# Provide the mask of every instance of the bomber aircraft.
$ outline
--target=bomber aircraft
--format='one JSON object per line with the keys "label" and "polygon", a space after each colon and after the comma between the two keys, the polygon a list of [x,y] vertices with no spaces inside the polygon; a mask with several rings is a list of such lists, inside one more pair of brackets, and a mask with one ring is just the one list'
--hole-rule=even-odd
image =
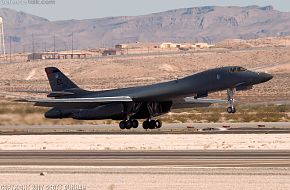
{"label": "bomber aircraft", "polygon": [[[168,113],[173,109],[184,108],[189,108],[199,106],[208,106],[214,103],[227,103],[227,113],[236,113],[234,102],[234,91],[247,90],[251,89],[254,85],[266,82],[274,77],[267,73],[251,71],[239,66],[229,66],[227,67],[215,68],[194,74],[181,79],[150,85],[126,88],[100,91],[90,91],[84,90],[79,87],[61,72],[58,68],[52,67],[45,68],[46,72],[52,91],[47,95],[48,99],[28,100],[24,100],[27,102],[33,102],[35,106],[48,107],[52,108],[44,114],[46,118],[54,119],[71,118],[79,120],[100,120],[104,119],[121,120],[118,127],[125,129],[137,128],[139,125],[138,119],[145,119],[143,126],[144,129],[153,129],[162,127],[162,121],[153,119],[159,116]],[[227,90],[227,99],[223,100],[209,99],[204,99],[210,93],[223,90]]]}

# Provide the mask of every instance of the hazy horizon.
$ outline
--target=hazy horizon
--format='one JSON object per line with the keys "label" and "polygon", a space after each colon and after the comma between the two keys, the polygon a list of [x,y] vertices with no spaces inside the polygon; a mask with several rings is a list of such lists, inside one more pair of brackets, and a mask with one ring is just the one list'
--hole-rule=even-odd
{"label": "hazy horizon", "polygon": [[290,12],[290,2],[286,2],[283,0],[252,1],[248,0],[241,1],[241,0],[234,1],[224,0],[217,1],[211,0],[178,0],[180,1],[172,0],[139,0],[141,1],[131,0],[116,1],[112,0],[101,1],[89,0],[80,1],[60,0],[0,0],[0,8],[8,8],[42,17],[53,21],[56,20],[85,19],[119,16],[134,16],[143,15],[175,9],[183,8],[207,6],[249,6],[253,5],[264,6],[273,6],[277,10],[285,12]]}

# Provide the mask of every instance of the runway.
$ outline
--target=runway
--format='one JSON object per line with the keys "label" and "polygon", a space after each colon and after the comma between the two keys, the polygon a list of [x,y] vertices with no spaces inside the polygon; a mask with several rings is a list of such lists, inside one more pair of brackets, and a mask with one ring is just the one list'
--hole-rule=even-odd
{"label": "runway", "polygon": [[62,125],[48,126],[44,125],[28,126],[0,126],[0,135],[85,135],[96,135],[94,134],[102,135],[106,135],[111,134],[120,135],[127,134],[125,135],[146,134],[290,134],[290,122],[268,122],[270,123],[260,122],[256,123],[252,123],[188,123],[166,124],[160,129],[148,130],[144,130],[141,126],[137,129],[124,130],[120,130],[117,124],[115,125]]}
{"label": "runway", "polygon": [[22,166],[26,165],[31,166],[35,165],[40,166],[115,166],[157,166],[192,167],[290,167],[290,151],[143,151],[67,151],[0,151],[0,165],[4,166],[11,165],[17,166],[21,165]]}

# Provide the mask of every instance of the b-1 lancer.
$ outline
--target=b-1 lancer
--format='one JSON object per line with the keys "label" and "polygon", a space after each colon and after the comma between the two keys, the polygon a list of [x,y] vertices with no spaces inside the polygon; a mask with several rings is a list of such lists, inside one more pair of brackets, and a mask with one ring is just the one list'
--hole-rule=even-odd
{"label": "b-1 lancer", "polygon": [[[34,106],[51,107],[52,109],[45,113],[45,117],[53,119],[71,118],[79,120],[100,120],[104,119],[121,120],[118,127],[125,129],[137,128],[139,124],[138,119],[146,119],[143,123],[143,129],[149,129],[160,128],[162,125],[162,121],[153,119],[159,116],[168,113],[173,109],[194,107],[199,106],[208,106],[214,103],[227,103],[227,113],[233,113],[237,112],[234,105],[234,91],[247,90],[251,89],[254,85],[266,82],[274,77],[267,73],[251,71],[239,66],[229,66],[227,67],[217,68],[204,71],[181,79],[151,85],[100,91],[90,91],[84,90],[79,87],[62,73],[58,68],[53,67],[49,67],[45,69],[52,91],[47,96],[51,99],[25,100],[28,102],[35,102]],[[223,90],[227,90],[227,99],[223,100],[209,99],[204,99],[210,93]]]}

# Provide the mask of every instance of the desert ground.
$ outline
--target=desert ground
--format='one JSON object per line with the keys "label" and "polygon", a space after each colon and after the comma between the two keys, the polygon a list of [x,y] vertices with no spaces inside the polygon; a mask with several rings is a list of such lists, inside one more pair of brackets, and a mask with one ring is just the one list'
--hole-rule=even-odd
{"label": "desert ground", "polygon": [[83,150],[92,151],[97,150],[101,151],[105,150],[109,151],[116,150],[137,150],[141,151],[160,150],[288,150],[290,146],[290,134],[174,134],[160,135],[156,134],[152,135],[127,135],[121,134],[123,135],[29,135],[1,136],[0,145],[0,150],[64,150],[62,151],[71,150]]}
{"label": "desert ground", "polygon": [[[46,60],[30,62],[21,61],[12,64],[8,63],[4,63],[0,65],[1,89],[3,93],[15,90],[49,90],[49,86],[45,75],[44,68],[50,66],[55,66],[59,68],[77,83],[81,87],[92,90],[96,90],[116,88],[148,84],[174,79],[182,77],[211,68],[233,65],[243,66],[248,69],[259,71],[265,71],[274,75],[274,79],[267,83],[256,86],[253,90],[246,92],[240,92],[236,95],[238,99],[245,100],[252,102],[283,101],[289,101],[290,88],[288,84],[290,79],[289,75],[290,71],[290,47],[287,46],[283,47],[265,47],[256,46],[242,49],[228,48],[216,48],[200,50],[179,51],[175,50],[165,54],[133,54],[111,57],[93,57],[89,59],[59,60]],[[213,96],[225,96],[222,92]]]}
{"label": "desert ground", "polygon": [[[168,115],[163,118],[166,122],[224,122],[231,121],[235,122],[266,121],[289,121],[290,115],[289,103],[290,101],[290,80],[290,42],[289,37],[284,38],[267,38],[263,39],[242,41],[243,40],[227,40],[216,45],[216,48],[183,51],[177,50],[157,51],[150,53],[134,53],[127,55],[107,57],[98,56],[94,56],[88,59],[46,60],[26,62],[24,58],[15,60],[12,64],[4,60],[0,67],[0,94],[1,98],[0,125],[43,124],[93,124],[116,123],[111,121],[82,122],[69,120],[55,121],[44,120],[42,114],[48,109],[34,108],[30,105],[26,105],[13,102],[16,99],[42,97],[46,94],[21,93],[16,91],[48,91],[50,90],[44,69],[45,67],[52,66],[58,67],[81,87],[90,90],[100,90],[150,84],[179,78],[211,68],[233,65],[239,65],[251,70],[267,72],[273,74],[274,78],[269,82],[255,86],[252,90],[237,92],[235,96],[240,111],[234,116],[230,116],[225,113],[224,107],[217,109],[210,109],[206,110],[202,109],[184,110],[180,113]],[[226,99],[226,92],[219,92],[210,95],[210,97]],[[281,105],[284,106],[281,110]]]}

